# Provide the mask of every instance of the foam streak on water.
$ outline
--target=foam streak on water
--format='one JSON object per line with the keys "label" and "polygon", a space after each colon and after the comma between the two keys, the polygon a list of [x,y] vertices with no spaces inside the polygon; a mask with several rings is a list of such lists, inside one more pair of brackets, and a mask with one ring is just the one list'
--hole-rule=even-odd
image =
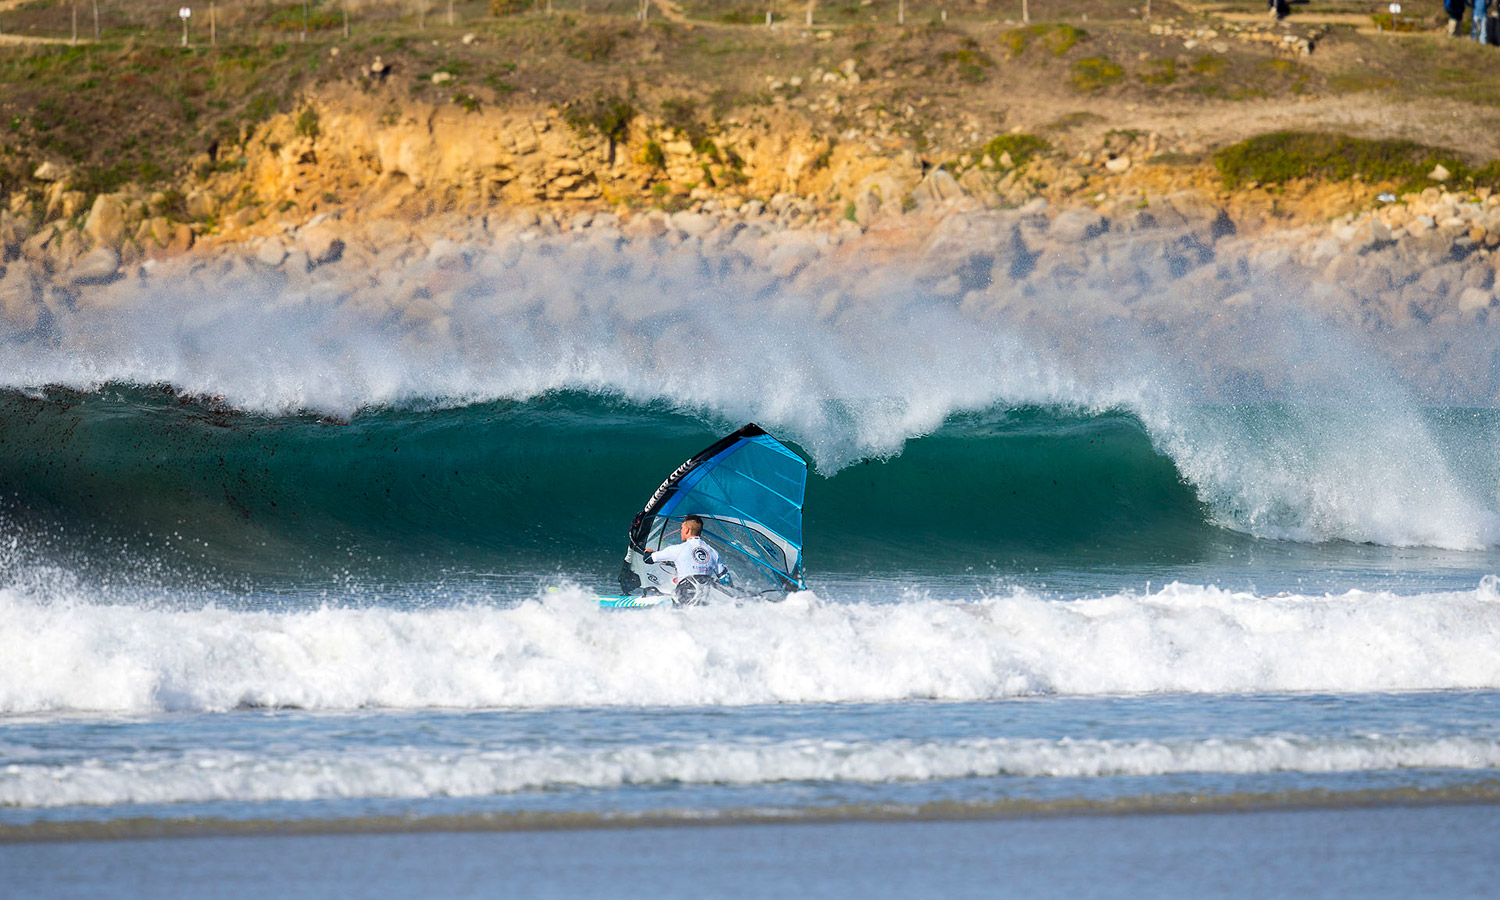
{"label": "foam streak on water", "polygon": [[756,785],[786,782],[918,782],[973,778],[1098,778],[1187,774],[1349,773],[1405,769],[1487,770],[1500,768],[1500,740],[1471,738],[1314,738],[1295,734],[1243,739],[1160,740],[976,739],[946,742],[801,740],[773,743],[701,743],[632,746],[595,749],[564,747],[444,750],[403,748],[335,753],[311,751],[275,755],[225,750],[194,750],[179,754],[141,753],[129,758],[61,764],[20,763],[0,769],[0,807],[50,808],[71,806],[336,800],[362,798],[478,797],[570,788],[608,789],[657,785]]}
{"label": "foam streak on water", "polygon": [[420,610],[326,607],[309,611],[259,612],[45,601],[0,591],[0,712],[222,710],[245,706],[319,709],[737,705],[923,699],[969,701],[1031,694],[1349,692],[1500,688],[1500,593],[1493,577],[1471,591],[1410,596],[1354,592],[1337,596],[1264,596],[1177,584],[1150,594],[1114,594],[1063,602],[1025,591],[972,603],[915,598],[897,604],[830,603],[804,592],[783,603],[635,613],[601,612],[576,588],[506,607],[479,605]]}

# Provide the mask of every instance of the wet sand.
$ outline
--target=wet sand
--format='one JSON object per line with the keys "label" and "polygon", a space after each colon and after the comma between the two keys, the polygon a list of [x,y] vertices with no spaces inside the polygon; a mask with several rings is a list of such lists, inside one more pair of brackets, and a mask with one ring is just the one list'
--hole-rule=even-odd
{"label": "wet sand", "polygon": [[0,871],[4,871],[8,898],[133,898],[522,897],[700,898],[705,897],[1066,897],[1070,898],[1331,897],[1493,897],[1500,872],[1500,807],[1486,805],[890,823],[869,822],[520,832],[212,837],[0,845]]}

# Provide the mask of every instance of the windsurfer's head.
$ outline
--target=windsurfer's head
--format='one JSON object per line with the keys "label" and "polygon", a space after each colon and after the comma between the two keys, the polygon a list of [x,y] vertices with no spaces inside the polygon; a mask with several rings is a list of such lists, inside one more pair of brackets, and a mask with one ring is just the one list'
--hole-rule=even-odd
{"label": "windsurfer's head", "polygon": [[703,527],[703,521],[698,515],[689,515],[684,518],[681,528],[681,533],[684,540],[690,537],[696,537],[701,535]]}

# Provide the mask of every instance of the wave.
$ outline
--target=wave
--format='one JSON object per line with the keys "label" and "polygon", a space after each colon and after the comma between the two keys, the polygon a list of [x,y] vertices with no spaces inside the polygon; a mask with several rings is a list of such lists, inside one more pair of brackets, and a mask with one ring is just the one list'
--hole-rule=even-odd
{"label": "wave", "polygon": [[[984,219],[973,219],[962,233],[936,235],[928,258],[822,259],[792,280],[777,279],[731,248],[554,242],[465,250],[464,266],[450,271],[417,260],[390,292],[405,304],[362,307],[319,273],[292,282],[215,269],[110,286],[110,303],[60,304],[37,335],[0,335],[0,490],[22,514],[49,509],[155,534],[205,527],[219,561],[283,559],[310,542],[350,545],[392,534],[381,552],[415,543],[443,553],[454,543],[539,549],[615,545],[620,526],[664,473],[716,433],[755,420],[805,452],[828,483],[823,507],[815,494],[808,515],[859,513],[857,483],[876,504],[895,494],[890,512],[932,522],[941,506],[984,534],[1036,519],[1035,540],[1087,541],[1140,529],[1148,547],[1205,523],[1258,538],[1478,550],[1500,543],[1500,385],[1483,330],[1452,335],[1433,325],[1432,352],[1381,353],[1367,336],[1281,297],[1276,279],[1245,264],[1245,306],[1202,304],[1175,281],[1135,310],[1063,296],[992,297],[980,304],[943,291],[951,271],[995,252]],[[335,541],[295,522],[350,526]]]}
{"label": "wave", "polygon": [[708,743],[644,745],[605,748],[441,749],[396,748],[350,752],[307,751],[275,755],[229,750],[194,750],[179,754],[142,754],[126,759],[58,764],[21,762],[0,770],[0,807],[35,809],[81,806],[379,799],[469,798],[572,789],[613,789],[627,786],[690,785],[748,786],[789,782],[858,783],[926,782],[974,778],[1098,778],[1196,774],[1347,773],[1410,769],[1487,770],[1500,768],[1500,740],[1462,737],[1400,738],[1373,736],[1341,738],[1279,735],[1241,739],[1110,740],[970,739],[943,742],[903,740],[857,742],[806,739],[771,743]]}
{"label": "wave", "polygon": [[[0,572],[23,559],[83,571],[99,556],[117,581],[151,567],[186,570],[195,583],[245,572],[326,581],[352,569],[383,578],[439,577],[447,570],[521,573],[594,572],[607,579],[629,520],[667,471],[730,427],[660,405],[576,393],[448,407],[416,406],[365,411],[344,422],[311,415],[258,415],[165,392],[115,386],[91,393],[0,394],[0,536],[17,540],[32,552],[0,554]],[[1420,448],[1398,434],[1349,435],[1347,447],[1319,429],[1339,412],[1260,405],[1188,408],[1163,425],[1125,409],[1090,410],[1071,406],[999,407],[951,417],[933,432],[908,442],[901,454],[818,471],[808,485],[806,516],[809,567],[814,573],[952,572],[1037,555],[1129,565],[1192,560],[1243,535],[1313,542],[1334,540],[1471,549],[1496,546],[1500,519],[1486,500],[1500,415],[1481,410],[1432,410],[1418,417]],[[1378,463],[1375,448],[1395,451]]]}
{"label": "wave", "polygon": [[75,711],[136,712],[282,707],[324,710],[733,705],[818,702],[971,701],[1039,694],[1353,692],[1500,688],[1500,663],[1493,636],[1500,631],[1500,582],[1489,576],[1473,591],[1408,596],[1357,592],[1336,596],[1265,596],[1175,584],[1151,594],[1110,594],[1074,601],[1052,600],[1024,591],[964,604],[916,597],[899,603],[832,603],[802,592],[782,603],[629,614],[603,612],[578,588],[556,591],[516,605],[400,610],[377,606],[258,612],[39,601],[0,589],[0,713]]}

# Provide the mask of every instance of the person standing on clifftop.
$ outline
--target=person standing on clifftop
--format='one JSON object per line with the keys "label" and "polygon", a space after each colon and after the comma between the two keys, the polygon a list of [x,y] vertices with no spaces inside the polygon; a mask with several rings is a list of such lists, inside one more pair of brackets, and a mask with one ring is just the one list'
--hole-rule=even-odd
{"label": "person standing on clifftop", "polygon": [[1468,4],[1468,0],[1444,0],[1444,9],[1449,18],[1448,27],[1448,34],[1451,39],[1459,36],[1459,27],[1464,17],[1464,10]]}

